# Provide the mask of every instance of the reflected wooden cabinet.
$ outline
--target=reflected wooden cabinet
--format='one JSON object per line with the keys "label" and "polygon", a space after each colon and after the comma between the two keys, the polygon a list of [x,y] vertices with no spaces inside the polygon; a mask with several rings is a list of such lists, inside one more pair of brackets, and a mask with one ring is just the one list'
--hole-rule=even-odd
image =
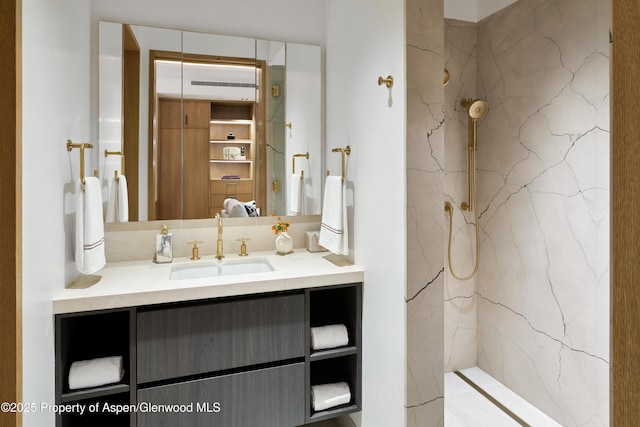
{"label": "reflected wooden cabinet", "polygon": [[[256,194],[254,186],[255,132],[254,102],[165,99],[161,98],[158,103],[157,180],[156,219],[191,219],[212,217],[223,209],[224,198],[236,198],[242,201],[256,200]],[[244,158],[225,158],[224,151],[225,147],[234,147],[244,151]],[[183,204],[179,202],[181,193]],[[234,190],[242,188],[240,192]]]}
{"label": "reflected wooden cabinet", "polygon": [[[156,210],[156,219],[187,219],[204,218],[208,216],[208,183],[206,178],[208,171],[208,142],[210,101],[204,101],[169,99],[160,99],[158,109],[157,173],[158,187]],[[182,205],[179,201],[182,193]]]}

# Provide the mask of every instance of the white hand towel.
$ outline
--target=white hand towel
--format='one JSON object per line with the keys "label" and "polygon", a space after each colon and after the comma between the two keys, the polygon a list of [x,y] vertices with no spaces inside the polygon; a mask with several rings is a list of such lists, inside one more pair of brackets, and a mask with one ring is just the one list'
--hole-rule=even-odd
{"label": "white hand towel", "polygon": [[117,222],[128,222],[128,209],[129,211],[128,202],[128,196],[127,181],[125,175],[120,175],[118,180],[117,205]]}
{"label": "white hand towel", "polygon": [[346,194],[345,184],[340,176],[328,176],[326,179],[323,203],[320,237],[319,244],[334,253],[340,255],[348,255],[348,240]]}
{"label": "white hand towel", "polygon": [[340,347],[348,345],[349,341],[348,330],[344,324],[337,324],[333,325],[329,325],[320,327],[311,327],[311,346],[313,350],[319,350]]}
{"label": "white hand towel", "polygon": [[290,190],[289,216],[296,216],[303,215],[303,205],[304,199],[303,190],[304,186],[300,174],[295,174],[295,173],[291,175]]}
{"label": "white hand towel", "polygon": [[117,207],[118,189],[118,185],[116,181],[112,178],[108,183],[108,187],[107,206],[105,214],[105,223],[112,223],[117,222]]}
{"label": "white hand towel", "polygon": [[351,395],[349,387],[346,382],[337,382],[339,383],[334,383],[311,386],[312,403],[314,411],[320,411],[340,405],[347,404],[351,401]]}
{"label": "white hand towel", "polygon": [[102,209],[102,195],[99,180],[95,177],[86,177],[84,187],[79,180],[76,186],[76,230],[75,257],[76,267],[82,274],[91,274],[101,269],[106,264],[104,236],[104,229]]}
{"label": "white hand towel", "polygon": [[73,362],[70,368],[68,380],[69,389],[71,390],[83,388],[94,387],[120,382],[124,375],[122,356],[115,356],[111,357],[106,357],[89,360],[77,361]]}
{"label": "white hand towel", "polygon": [[126,177],[123,175],[119,175],[118,180],[112,178],[109,183],[109,187],[107,203],[106,217],[105,222],[109,223],[120,222],[128,222],[128,194]]}

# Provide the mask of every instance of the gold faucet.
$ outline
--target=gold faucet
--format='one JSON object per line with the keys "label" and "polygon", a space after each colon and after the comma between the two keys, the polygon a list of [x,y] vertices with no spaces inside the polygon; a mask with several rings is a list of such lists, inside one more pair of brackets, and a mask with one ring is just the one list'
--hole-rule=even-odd
{"label": "gold faucet", "polygon": [[216,213],[215,217],[218,221],[218,228],[217,247],[217,251],[216,258],[220,261],[223,257],[224,259],[223,250],[223,242],[222,237],[223,231],[222,220],[219,213]]}

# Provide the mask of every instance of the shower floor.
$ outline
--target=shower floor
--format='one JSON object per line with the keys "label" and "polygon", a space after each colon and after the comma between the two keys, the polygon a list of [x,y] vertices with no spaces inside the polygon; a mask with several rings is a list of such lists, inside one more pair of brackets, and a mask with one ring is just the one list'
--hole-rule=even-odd
{"label": "shower floor", "polygon": [[451,372],[445,374],[445,427],[516,427],[521,426],[544,427],[562,427],[556,422],[476,366],[468,369],[461,370],[460,373],[489,396],[487,397],[455,373]]}

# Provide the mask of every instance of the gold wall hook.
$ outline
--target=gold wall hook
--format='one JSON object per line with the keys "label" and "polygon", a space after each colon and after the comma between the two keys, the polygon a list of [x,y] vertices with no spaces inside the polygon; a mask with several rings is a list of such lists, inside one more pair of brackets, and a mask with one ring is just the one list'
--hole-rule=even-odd
{"label": "gold wall hook", "polygon": [[390,74],[385,80],[381,75],[378,79],[378,85],[382,85],[382,84],[386,85],[386,87],[390,89],[393,87],[394,81],[393,77]]}
{"label": "gold wall hook", "polygon": [[444,86],[447,86],[450,80],[450,74],[448,70],[446,69],[444,69],[444,76],[443,74],[444,80]]}

